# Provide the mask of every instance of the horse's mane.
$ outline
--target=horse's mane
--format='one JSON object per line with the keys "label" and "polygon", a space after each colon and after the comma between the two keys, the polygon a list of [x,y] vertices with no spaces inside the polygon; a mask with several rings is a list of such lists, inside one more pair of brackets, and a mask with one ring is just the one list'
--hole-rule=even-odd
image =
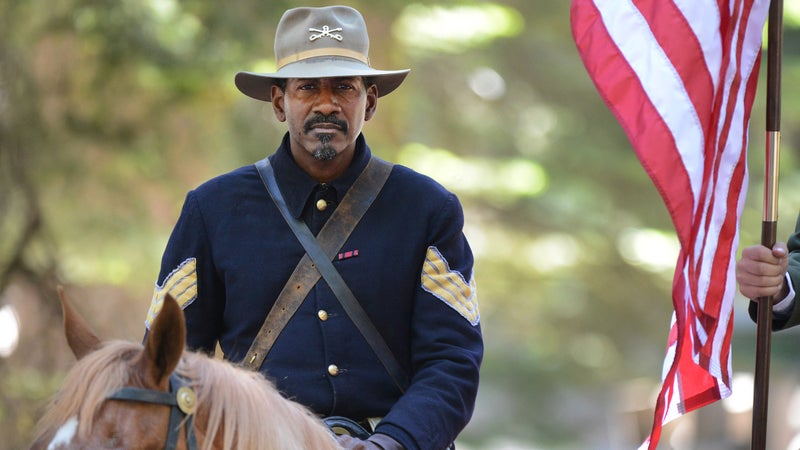
{"label": "horse's mane", "polygon": [[[203,441],[202,450],[217,448],[225,450],[264,448],[267,443],[275,443],[274,450],[333,449],[338,447],[321,421],[301,405],[285,400],[269,381],[257,372],[250,371],[199,353],[185,352],[175,372],[189,380],[197,395],[197,407],[195,425],[199,443]],[[83,357],[66,376],[62,388],[56,395],[38,425],[36,442],[44,437],[51,438],[57,429],[74,415],[80,418],[78,434],[89,433],[93,425],[93,420],[103,401],[108,395],[128,383],[131,369],[130,360],[143,349],[141,345],[122,341],[107,341],[100,349]]]}
{"label": "horse's mane", "polygon": [[79,428],[79,434],[87,433],[92,427],[95,415],[105,397],[128,382],[130,368],[127,362],[142,350],[142,346],[122,341],[110,341],[103,344],[102,348],[85,356],[67,373],[61,388],[48,405],[46,412],[37,425],[35,443],[46,437],[50,439],[57,429],[72,417],[76,416],[82,419]]}
{"label": "horse's mane", "polygon": [[[198,417],[208,414],[206,443],[214,442],[217,429],[225,429],[225,435],[220,448],[226,450],[237,448],[245,449],[264,448],[265,442],[275,442],[275,450],[338,449],[331,434],[318,418],[302,405],[284,399],[273,384],[257,372],[247,370],[198,353],[186,352],[176,373],[193,380],[198,397]],[[204,450],[212,447],[205,445]]]}

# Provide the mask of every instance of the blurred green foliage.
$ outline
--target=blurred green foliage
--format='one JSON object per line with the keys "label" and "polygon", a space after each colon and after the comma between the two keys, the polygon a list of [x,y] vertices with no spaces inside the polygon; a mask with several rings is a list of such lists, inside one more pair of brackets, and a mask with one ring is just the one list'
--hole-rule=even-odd
{"label": "blurred green foliage", "polygon": [[[666,211],[620,128],[597,95],[579,60],[569,31],[569,2],[539,0],[386,2],[349,1],[365,15],[371,33],[371,65],[388,69],[410,67],[413,71],[400,90],[380,100],[378,115],[364,128],[368,141],[377,154],[434,176],[459,195],[467,213],[467,232],[477,256],[476,270],[487,349],[479,409],[462,439],[474,446],[503,436],[554,448],[580,448],[607,439],[608,411],[618,407],[621,384],[642,378],[657,387],[672,307],[670,289],[677,243]],[[271,154],[283,132],[269,106],[240,95],[231,82],[237,70],[271,70],[274,29],[282,12],[296,2],[136,0],[0,0],[0,243],[0,293],[22,278],[40,288],[42,297],[51,299],[54,283],[118,286],[142,316],[110,314],[137,330],[146,310],[162,251],[187,190],[213,176]],[[18,355],[1,359],[0,435],[16,437],[0,443],[0,449],[23,447],[46,398],[53,393],[67,365],[41,365]],[[796,145],[800,118],[800,94],[789,85],[784,92],[784,128],[779,237],[789,235],[800,200]],[[751,139],[751,191],[742,223],[742,246],[760,241],[763,86],[754,109]],[[799,77],[800,30],[786,30],[784,80]],[[60,335],[57,310],[50,305],[49,333],[23,345],[44,353]],[[750,329],[745,322],[734,366],[751,371]],[[651,408],[651,398],[641,398],[640,407]],[[0,304],[14,301],[7,293]]]}

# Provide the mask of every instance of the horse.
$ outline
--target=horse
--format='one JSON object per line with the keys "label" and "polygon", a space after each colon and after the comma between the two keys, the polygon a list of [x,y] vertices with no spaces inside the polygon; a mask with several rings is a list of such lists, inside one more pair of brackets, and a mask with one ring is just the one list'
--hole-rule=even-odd
{"label": "horse", "polygon": [[186,328],[182,310],[171,297],[166,298],[142,345],[119,340],[102,342],[72,306],[63,289],[59,288],[66,339],[78,362],[67,374],[61,388],[54,396],[38,424],[31,450],[95,449],[122,449],[230,450],[239,449],[288,450],[341,450],[329,428],[307,408],[282,396],[270,381],[259,373],[210,356],[185,349]]}

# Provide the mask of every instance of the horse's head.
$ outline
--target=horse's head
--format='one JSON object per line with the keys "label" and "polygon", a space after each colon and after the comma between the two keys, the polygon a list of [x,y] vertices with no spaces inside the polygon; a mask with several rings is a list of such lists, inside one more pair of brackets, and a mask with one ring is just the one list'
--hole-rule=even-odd
{"label": "horse's head", "polygon": [[[78,359],[76,367],[68,374],[63,388],[40,423],[39,434],[31,449],[114,448],[164,448],[171,408],[162,404],[128,399],[112,398],[123,387],[134,391],[169,392],[171,375],[180,361],[184,348],[186,330],[182,311],[174,300],[168,297],[151,327],[143,346],[119,342],[103,344],[81,316],[76,311],[62,289],[59,290],[64,318],[64,329],[69,346]],[[185,436],[180,432],[178,448],[186,448]]]}
{"label": "horse's head", "polygon": [[[102,342],[74,309],[64,293],[60,290],[67,341],[78,361],[65,378],[62,388],[39,423],[37,436],[31,448],[36,450],[89,449],[190,449],[195,446],[203,450],[259,449],[270,450],[332,450],[340,448],[326,426],[305,407],[282,397],[272,383],[260,374],[200,353],[184,352],[186,329],[182,310],[169,295],[153,323],[143,345],[120,341]],[[190,386],[180,387],[188,380]]]}

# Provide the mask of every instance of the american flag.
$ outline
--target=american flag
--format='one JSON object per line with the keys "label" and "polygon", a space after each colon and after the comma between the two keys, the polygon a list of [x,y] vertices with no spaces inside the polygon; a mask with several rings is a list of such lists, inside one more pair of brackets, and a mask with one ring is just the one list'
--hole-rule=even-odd
{"label": "american flag", "polygon": [[747,189],[746,151],[748,140],[748,126],[757,84],[763,30],[769,6],[769,0],[571,0],[571,28],[580,56],[601,97],[623,127],[639,160],[657,188],[672,219],[681,248],[674,273],[672,298],[674,313],[671,322],[661,390],[656,402],[652,431],[640,448],[656,449],[663,424],[686,413],[726,397],[731,393],[731,340],[733,329],[734,270],[739,237],[739,223]]}

